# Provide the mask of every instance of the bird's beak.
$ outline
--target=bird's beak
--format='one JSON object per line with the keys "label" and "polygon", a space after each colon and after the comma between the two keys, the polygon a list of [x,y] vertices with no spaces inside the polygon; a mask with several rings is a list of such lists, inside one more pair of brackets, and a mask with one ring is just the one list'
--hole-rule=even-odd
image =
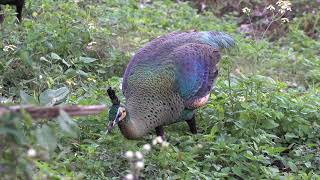
{"label": "bird's beak", "polygon": [[111,132],[111,131],[115,126],[118,122],[119,124],[120,119],[122,115],[122,113],[120,111],[119,109],[116,115],[116,118],[111,122],[108,124],[107,133]]}

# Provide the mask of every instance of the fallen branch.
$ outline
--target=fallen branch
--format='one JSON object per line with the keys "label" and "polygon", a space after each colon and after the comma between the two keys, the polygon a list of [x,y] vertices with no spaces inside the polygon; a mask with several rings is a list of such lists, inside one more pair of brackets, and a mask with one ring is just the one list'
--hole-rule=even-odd
{"label": "fallen branch", "polygon": [[87,106],[71,105],[67,105],[65,106],[59,106],[47,107],[27,106],[10,106],[6,107],[4,106],[0,106],[0,117],[4,115],[6,113],[16,113],[24,111],[30,114],[32,118],[36,119],[39,118],[53,118],[59,116],[61,110],[65,111],[69,116],[85,116],[98,114],[106,110],[107,110],[107,106],[103,105],[91,105]]}

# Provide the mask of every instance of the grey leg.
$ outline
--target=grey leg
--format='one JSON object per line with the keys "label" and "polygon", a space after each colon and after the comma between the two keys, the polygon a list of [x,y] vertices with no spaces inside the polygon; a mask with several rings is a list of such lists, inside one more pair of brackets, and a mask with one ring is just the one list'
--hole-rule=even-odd
{"label": "grey leg", "polygon": [[189,127],[192,134],[196,134],[197,132],[196,123],[195,119],[195,115],[193,115],[193,116],[190,120],[186,120],[187,123]]}
{"label": "grey leg", "polygon": [[161,136],[163,140],[164,138],[164,131],[163,126],[159,126],[155,128],[156,132],[157,137],[158,136]]}

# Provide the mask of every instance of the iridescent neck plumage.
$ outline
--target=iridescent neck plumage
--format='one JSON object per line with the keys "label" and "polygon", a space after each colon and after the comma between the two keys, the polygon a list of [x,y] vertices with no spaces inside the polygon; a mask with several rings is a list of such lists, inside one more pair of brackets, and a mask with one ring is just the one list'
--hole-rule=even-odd
{"label": "iridescent neck plumage", "polygon": [[147,132],[146,128],[145,128],[142,120],[136,119],[132,119],[130,116],[130,114],[127,109],[127,115],[125,119],[119,122],[119,127],[122,134],[128,139],[136,139],[140,138],[147,133]]}

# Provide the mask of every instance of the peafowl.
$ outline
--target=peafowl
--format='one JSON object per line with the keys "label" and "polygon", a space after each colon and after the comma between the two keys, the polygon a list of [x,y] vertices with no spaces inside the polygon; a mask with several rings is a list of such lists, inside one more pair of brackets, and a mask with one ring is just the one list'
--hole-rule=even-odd
{"label": "peafowl", "polygon": [[155,129],[157,136],[164,136],[163,126],[182,121],[186,121],[192,134],[197,133],[195,118],[195,110],[205,104],[209,98],[209,94],[213,87],[218,75],[218,70],[217,65],[220,59],[220,48],[229,48],[235,45],[233,38],[222,32],[203,32],[189,31],[187,32],[174,32],[155,39],[150,42],[136,53],[130,61],[125,71],[122,84],[122,90],[126,100],[126,105],[121,105],[114,91],[110,87],[107,92],[113,104],[109,110],[109,118],[108,133],[118,124],[121,132],[127,139],[136,139],[140,138],[153,129]]}
{"label": "peafowl", "polygon": [[[10,5],[14,5],[16,6],[16,10],[17,14],[16,16],[19,22],[21,22],[22,16],[22,11],[25,1],[26,0],[0,0],[0,4],[7,5],[7,4]],[[2,22],[4,18],[2,14],[0,14],[0,23]],[[1,8],[0,6],[0,10],[1,12]]]}

